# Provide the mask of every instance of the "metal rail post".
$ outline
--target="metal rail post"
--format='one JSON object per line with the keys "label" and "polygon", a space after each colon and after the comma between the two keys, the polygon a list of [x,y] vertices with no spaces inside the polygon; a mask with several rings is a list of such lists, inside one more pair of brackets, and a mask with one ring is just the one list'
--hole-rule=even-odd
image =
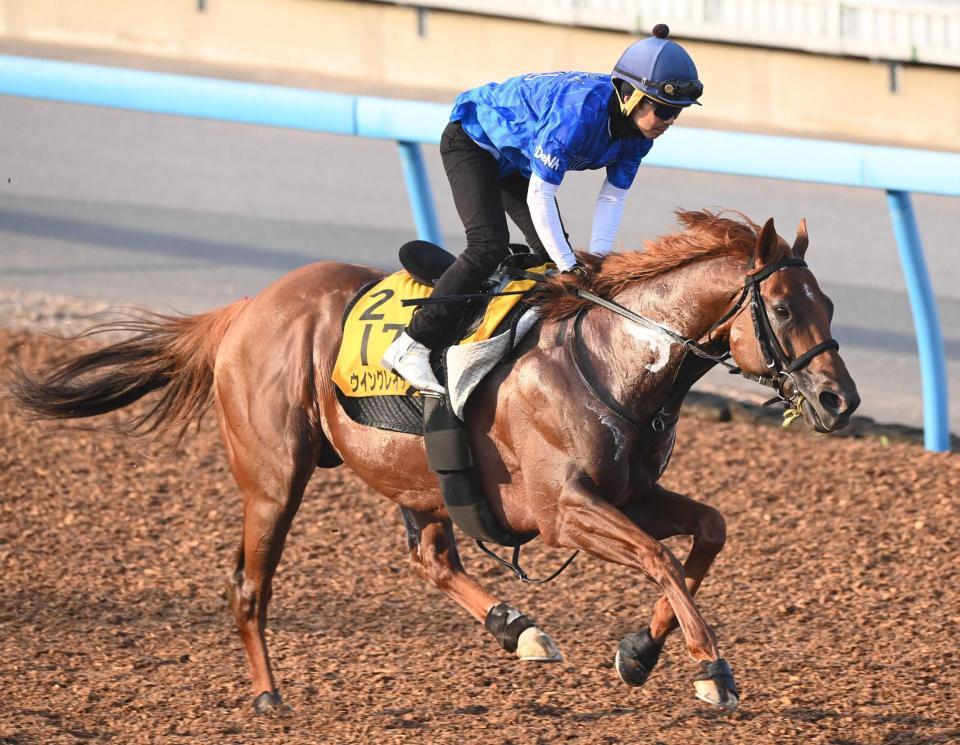
{"label": "metal rail post", "polygon": [[427,240],[443,246],[430,187],[419,146],[416,142],[400,141],[399,146],[405,181],[414,216],[418,237],[423,240]]}
{"label": "metal rail post", "polygon": [[925,447],[933,451],[948,451],[950,446],[946,368],[941,331],[936,304],[909,193],[904,191],[887,190],[888,205],[913,313],[922,379]]}

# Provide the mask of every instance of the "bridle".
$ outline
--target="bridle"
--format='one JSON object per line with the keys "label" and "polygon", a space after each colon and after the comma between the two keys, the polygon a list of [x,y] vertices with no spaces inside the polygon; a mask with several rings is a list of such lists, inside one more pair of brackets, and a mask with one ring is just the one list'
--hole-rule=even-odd
{"label": "bridle", "polygon": [[[605,308],[628,320],[661,332],[683,347],[684,352],[713,363],[699,372],[698,377],[715,364],[722,364],[732,374],[736,374],[776,390],[777,396],[766,403],[781,401],[791,407],[796,407],[795,401],[800,396],[793,374],[806,366],[817,356],[831,350],[839,349],[839,343],[833,338],[820,342],[791,361],[786,354],[771,324],[760,289],[761,282],[777,272],[791,267],[808,267],[803,259],[790,257],[771,263],[745,276],[742,290],[734,303],[707,331],[702,338],[709,340],[713,332],[740,313],[748,299],[756,338],[765,362],[772,374],[765,376],[754,375],[727,361],[732,356],[729,350],[719,354],[712,353],[701,342],[683,336],[615,302],[580,288],[573,290],[578,297]],[[588,305],[578,312],[574,325],[575,335],[572,351],[573,363],[582,380],[596,397],[616,414],[635,426],[641,426],[640,422],[622,407],[585,372],[578,332]],[[656,431],[664,430],[664,416],[671,415],[664,405],[651,421],[650,426]],[[784,394],[784,387],[788,381],[793,382],[794,393],[790,398]],[[677,398],[672,390],[667,402],[672,402]],[[681,393],[686,393],[692,380]]]}

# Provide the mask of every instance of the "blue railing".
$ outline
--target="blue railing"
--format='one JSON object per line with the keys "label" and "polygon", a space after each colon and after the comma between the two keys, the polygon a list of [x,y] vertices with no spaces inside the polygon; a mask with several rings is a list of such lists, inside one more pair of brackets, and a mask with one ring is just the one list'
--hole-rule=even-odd
{"label": "blue railing", "polygon": [[[338,94],[242,82],[174,75],[0,55],[0,94],[243,123],[392,140],[399,142],[406,184],[419,237],[441,243],[441,239],[429,185],[418,143],[437,143],[450,111],[447,105]],[[960,154],[682,128],[658,144],[646,162],[653,166],[881,189],[887,192],[890,211],[914,317],[922,375],[926,448],[937,451],[949,450],[948,396],[944,351],[936,305],[909,195],[911,191],[960,197]]]}

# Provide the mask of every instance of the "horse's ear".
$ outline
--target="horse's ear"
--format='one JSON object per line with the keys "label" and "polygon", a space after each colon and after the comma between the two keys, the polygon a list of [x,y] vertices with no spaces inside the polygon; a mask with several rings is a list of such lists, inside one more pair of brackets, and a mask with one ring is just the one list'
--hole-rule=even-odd
{"label": "horse's ear", "polygon": [[775,228],[773,218],[769,218],[763,226],[759,236],[757,244],[755,266],[760,267],[766,265],[775,254],[778,243],[778,237]]}
{"label": "horse's ear", "polygon": [[802,218],[798,227],[796,238],[792,248],[792,251],[795,256],[803,259],[808,247],[809,241],[805,218]]}

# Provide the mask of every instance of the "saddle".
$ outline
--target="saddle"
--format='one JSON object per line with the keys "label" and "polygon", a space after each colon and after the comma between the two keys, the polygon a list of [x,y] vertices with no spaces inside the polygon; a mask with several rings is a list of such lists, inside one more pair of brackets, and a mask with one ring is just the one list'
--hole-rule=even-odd
{"label": "saddle", "polygon": [[434,284],[456,258],[434,243],[418,240],[402,245],[399,255],[403,270],[362,288],[343,313],[344,336],[332,376],[340,406],[355,422],[384,429],[423,435],[428,464],[436,472],[445,503],[453,522],[465,533],[475,539],[517,548],[536,535],[516,535],[505,531],[491,513],[475,470],[462,414],[467,397],[485,375],[509,353],[516,341],[535,323],[536,314],[521,298],[535,283],[526,273],[543,274],[549,266],[542,257],[521,244],[510,244],[511,253],[476,295],[456,296],[455,302],[463,302],[464,311],[448,339],[430,354],[438,379],[447,383],[447,397],[422,396],[397,375],[380,367],[379,361],[387,345],[404,329],[415,309],[410,305],[428,297]]}

